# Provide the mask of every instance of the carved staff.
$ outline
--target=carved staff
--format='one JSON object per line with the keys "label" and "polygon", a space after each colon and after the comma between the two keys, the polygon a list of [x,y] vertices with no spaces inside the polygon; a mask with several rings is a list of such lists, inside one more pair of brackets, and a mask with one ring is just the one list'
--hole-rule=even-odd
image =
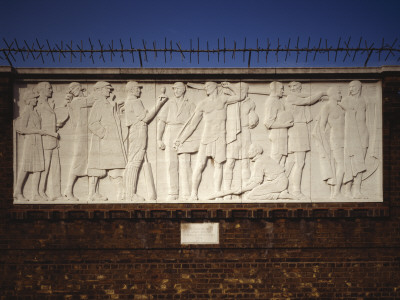
{"label": "carved staff", "polygon": [[147,154],[145,154],[144,158],[145,160],[143,166],[144,173],[145,177],[146,186],[147,194],[149,200],[156,200],[157,196],[154,180],[152,171],[151,164],[152,163],[148,162]]}

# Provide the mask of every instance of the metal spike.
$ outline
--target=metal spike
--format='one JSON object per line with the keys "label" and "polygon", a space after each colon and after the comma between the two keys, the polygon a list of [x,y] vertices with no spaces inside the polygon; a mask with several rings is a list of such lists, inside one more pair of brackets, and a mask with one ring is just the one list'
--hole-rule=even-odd
{"label": "metal spike", "polygon": [[[11,51],[11,47],[12,43],[11,45],[8,44],[5,38],[3,38],[3,40],[5,43],[8,49],[8,54],[6,56],[7,60],[9,57],[8,55],[10,55],[13,60],[16,61],[16,60],[12,54]],[[5,53],[4,50],[3,52]]]}
{"label": "metal spike", "polygon": [[190,64],[192,61],[192,50],[193,52],[192,43],[192,39],[190,39],[190,53],[189,51]]}
{"label": "metal spike", "polygon": [[217,42],[218,48],[218,53],[217,51],[218,59],[218,63],[219,61],[220,54],[219,50],[220,52],[219,41],[219,37]]}
{"label": "metal spike", "polygon": [[248,59],[248,68],[250,68],[251,59],[251,55],[252,51],[250,49]]}
{"label": "metal spike", "polygon": [[145,61],[148,62],[147,55],[146,42],[145,43],[144,39],[142,39],[143,47],[144,47]]}
{"label": "metal spike", "polygon": [[[23,60],[24,62],[25,60],[23,53],[21,48],[20,50],[20,48],[16,39],[15,38],[15,42],[19,53],[20,53]],[[54,62],[54,58],[53,57],[53,62]],[[53,56],[53,54],[51,55]]]}
{"label": "metal spike", "polygon": [[341,38],[340,36],[338,43],[338,44],[335,55],[335,63],[336,61],[338,52],[340,48],[339,49],[340,46]]}
{"label": "metal spike", "polygon": [[154,59],[155,61],[157,57],[156,42],[156,41],[153,41],[153,46],[155,56]]}
{"label": "metal spike", "polygon": [[120,39],[121,52],[120,57],[121,57],[123,62],[125,62],[124,57],[124,48],[121,37]]}
{"label": "metal spike", "polygon": [[180,51],[182,59],[183,62],[185,58],[185,57],[182,50],[179,42],[175,44],[178,46],[178,47]]}
{"label": "metal spike", "polygon": [[93,65],[94,63],[93,48],[93,45],[90,38],[89,39],[89,43],[91,48],[90,51],[90,57],[92,60]]}
{"label": "metal spike", "polygon": [[244,43],[243,58],[243,62],[245,62],[245,58],[246,46],[246,38],[244,39]]}
{"label": "metal spike", "polygon": [[132,59],[133,64],[134,62],[134,55],[133,51],[134,49],[132,41],[132,38],[130,38],[130,51]]}
{"label": "metal spike", "polygon": [[290,43],[291,39],[289,37],[287,48],[286,50],[285,63],[289,54]]}
{"label": "metal spike", "polygon": [[165,36],[164,43],[164,52],[163,50],[164,54],[164,62],[166,63],[167,62],[166,58],[167,46],[167,39]]}
{"label": "metal spike", "polygon": [[315,49],[313,60],[314,62],[317,54],[318,49],[320,49],[321,45],[322,38],[320,38],[318,47],[319,48]]}

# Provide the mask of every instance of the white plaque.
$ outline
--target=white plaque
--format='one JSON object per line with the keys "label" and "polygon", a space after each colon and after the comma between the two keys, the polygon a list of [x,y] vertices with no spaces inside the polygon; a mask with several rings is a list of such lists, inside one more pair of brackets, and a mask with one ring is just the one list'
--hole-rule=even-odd
{"label": "white plaque", "polygon": [[181,244],[219,244],[219,223],[185,223],[181,225]]}

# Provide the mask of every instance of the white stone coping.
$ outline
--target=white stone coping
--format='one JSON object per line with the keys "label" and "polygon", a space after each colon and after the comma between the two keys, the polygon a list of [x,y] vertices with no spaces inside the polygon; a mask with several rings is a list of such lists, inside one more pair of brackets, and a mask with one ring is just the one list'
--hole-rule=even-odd
{"label": "white stone coping", "polygon": [[196,75],[255,75],[266,74],[270,75],[277,74],[278,75],[301,74],[379,74],[387,72],[400,72],[400,66],[363,67],[329,67],[307,68],[300,67],[298,68],[14,68],[7,66],[0,66],[0,73],[14,72],[19,75],[64,75],[68,74],[73,75],[111,75],[115,74],[124,75],[185,75],[189,74]]}

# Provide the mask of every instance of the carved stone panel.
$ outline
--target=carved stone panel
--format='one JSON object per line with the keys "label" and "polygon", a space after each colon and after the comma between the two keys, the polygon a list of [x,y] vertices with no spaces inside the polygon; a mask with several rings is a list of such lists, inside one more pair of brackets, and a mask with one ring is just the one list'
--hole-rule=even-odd
{"label": "carved stone panel", "polygon": [[324,81],[194,81],[109,81],[92,82],[16,82],[14,93],[14,204],[139,203],[191,203],[362,202],[379,202],[383,201],[382,186],[382,102],[381,82],[372,80]]}

